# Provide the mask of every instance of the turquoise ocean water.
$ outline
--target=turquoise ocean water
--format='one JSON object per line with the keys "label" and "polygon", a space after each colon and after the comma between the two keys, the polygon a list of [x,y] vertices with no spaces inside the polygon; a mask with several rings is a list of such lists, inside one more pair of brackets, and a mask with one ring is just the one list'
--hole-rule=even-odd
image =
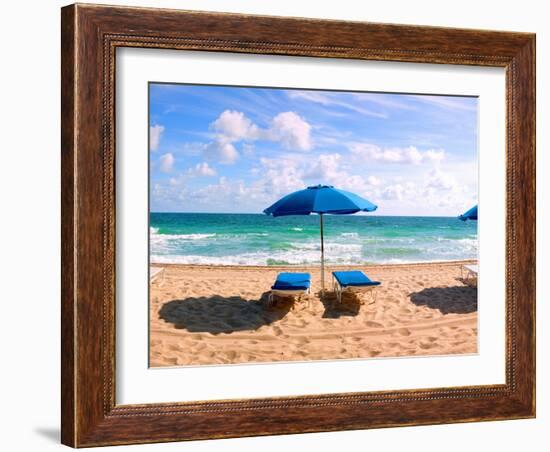
{"label": "turquoise ocean water", "polygon": [[[279,217],[275,218],[261,214],[154,213],[150,213],[150,262],[169,263],[232,265],[287,265],[314,264],[320,262],[320,248],[319,219],[318,215]],[[453,217],[390,217],[355,214],[342,216],[324,215],[325,235],[325,259],[328,264],[401,263],[469,259],[477,257],[477,222],[463,222]]]}

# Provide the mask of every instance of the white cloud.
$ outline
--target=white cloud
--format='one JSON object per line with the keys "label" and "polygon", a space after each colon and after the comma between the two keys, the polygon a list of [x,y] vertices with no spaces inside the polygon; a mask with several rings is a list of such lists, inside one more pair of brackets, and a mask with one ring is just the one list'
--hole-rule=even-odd
{"label": "white cloud", "polygon": [[159,160],[160,162],[160,170],[163,172],[168,173],[172,171],[174,163],[175,163],[175,159],[171,152],[166,154],[162,155]]}
{"label": "white cloud", "polygon": [[193,167],[188,170],[188,174],[196,176],[215,176],[217,173],[215,169],[211,168],[207,162],[201,162],[203,163],[199,163]]}
{"label": "white cloud", "polygon": [[340,154],[337,153],[333,154],[323,154],[319,156],[317,162],[312,166],[310,170],[306,172],[304,176],[306,179],[315,180],[316,183],[327,184],[337,184],[342,182],[348,175],[344,172],[339,170],[339,166],[341,158]]}
{"label": "white cloud", "polygon": [[429,172],[426,179],[426,188],[432,188],[436,190],[454,191],[455,192],[460,191],[460,187],[453,175],[445,173],[438,169],[434,169]]}
{"label": "white cloud", "polygon": [[310,150],[313,146],[310,134],[311,126],[302,118],[294,112],[286,112],[280,113],[273,118],[268,129],[262,129],[258,127],[248,118],[242,112],[226,110],[209,126],[216,132],[216,139],[204,146],[202,151],[205,159],[212,160],[224,164],[233,164],[239,157],[239,153],[233,144],[244,140],[243,151],[248,158],[254,154],[254,146],[249,142],[257,140],[266,140],[280,142],[283,147],[287,149],[305,151]]}
{"label": "white cloud", "polygon": [[203,152],[204,157],[208,160],[211,160],[223,164],[233,164],[239,157],[239,153],[231,143],[222,139],[219,139],[209,143],[204,147]]}
{"label": "white cloud", "polygon": [[259,130],[257,126],[241,112],[228,110],[226,110],[211,124],[211,128],[224,137],[225,141],[232,142],[242,140],[253,140],[258,138]]}
{"label": "white cloud", "polygon": [[278,197],[300,189],[304,188],[306,184],[303,180],[303,170],[301,169],[299,160],[287,158],[279,159],[270,159],[262,158],[260,161],[262,166],[261,171],[262,176],[254,185],[255,190],[265,195],[266,199],[274,202]]}
{"label": "white cloud", "polygon": [[231,211],[232,206],[243,201],[250,201],[248,194],[250,188],[241,180],[231,180],[223,176],[215,184],[210,184],[195,191],[189,195],[191,199],[199,204],[206,211],[210,210],[214,208],[221,211]]}
{"label": "white cloud", "polygon": [[370,185],[375,186],[380,186],[382,183],[383,182],[381,178],[374,176],[369,176],[367,179],[367,181]]}
{"label": "white cloud", "polygon": [[304,151],[310,150],[313,146],[310,134],[312,126],[296,113],[288,111],[279,114],[273,118],[271,127],[269,131],[269,137],[274,141],[279,141],[287,149],[294,149]]}
{"label": "white cloud", "polygon": [[395,177],[391,184],[377,188],[377,195],[375,199],[381,200],[380,205],[382,209],[402,211],[410,214],[437,215],[457,215],[467,206],[474,203],[477,196],[475,188],[459,183],[455,175],[442,171],[439,167],[422,174],[418,174],[416,178],[411,174],[411,179],[398,181]]}
{"label": "white cloud", "polygon": [[387,200],[397,200],[402,201],[405,194],[405,190],[402,184],[396,184],[394,185],[390,185],[386,187],[381,193],[381,198]]}
{"label": "white cloud", "polygon": [[369,199],[377,195],[376,187],[382,183],[381,179],[374,176],[363,177],[362,175],[355,174],[351,174],[344,168],[342,168],[342,156],[337,153],[332,154],[321,154],[318,159],[308,170],[304,171],[304,179],[316,184],[325,184],[332,185],[338,188],[350,191],[356,193]]}
{"label": "white cloud", "polygon": [[445,152],[442,150],[433,150],[421,151],[413,146],[402,148],[396,147],[384,149],[376,145],[367,143],[352,143],[349,147],[353,155],[357,158],[362,160],[366,163],[374,161],[392,164],[410,164],[417,165],[426,162],[438,163],[445,159]]}
{"label": "white cloud", "polygon": [[150,127],[150,150],[155,152],[158,148],[160,144],[161,137],[165,129],[164,126],[160,125],[155,125]]}

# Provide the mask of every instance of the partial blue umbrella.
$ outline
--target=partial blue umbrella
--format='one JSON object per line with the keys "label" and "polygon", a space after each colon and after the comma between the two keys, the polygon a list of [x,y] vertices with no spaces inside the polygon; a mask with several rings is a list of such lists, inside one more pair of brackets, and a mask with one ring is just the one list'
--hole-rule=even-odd
{"label": "partial blue umbrella", "polygon": [[458,217],[459,219],[463,221],[472,220],[477,220],[478,218],[478,206],[476,205],[463,214]]}
{"label": "partial blue umbrella", "polygon": [[273,217],[292,215],[308,215],[315,213],[319,215],[320,219],[321,247],[321,275],[322,289],[324,292],[324,249],[323,216],[325,214],[341,215],[348,214],[353,214],[361,211],[368,212],[376,211],[377,206],[356,194],[325,185],[309,186],[305,189],[288,194],[263,211],[265,214],[275,216]]}

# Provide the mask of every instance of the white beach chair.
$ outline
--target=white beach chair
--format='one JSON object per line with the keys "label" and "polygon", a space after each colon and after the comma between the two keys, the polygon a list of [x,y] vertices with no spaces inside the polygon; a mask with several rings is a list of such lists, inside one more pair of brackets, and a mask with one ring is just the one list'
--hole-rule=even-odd
{"label": "white beach chair", "polygon": [[274,296],[289,297],[298,297],[300,300],[303,295],[308,295],[308,308],[310,304],[309,296],[311,292],[310,290],[311,282],[309,273],[279,273],[275,282],[271,289],[268,298],[268,306],[272,306],[274,301]]}
{"label": "white beach chair", "polygon": [[370,280],[362,271],[338,271],[336,272],[332,272],[333,280],[333,285],[339,305],[342,301],[343,292],[356,293],[369,293],[371,296],[374,303],[376,300],[376,292],[374,289],[380,285],[380,282]]}
{"label": "white beach chair", "polygon": [[151,284],[157,280],[160,279],[160,283],[164,281],[164,267],[156,267],[150,266],[150,270],[149,272],[150,278],[150,282]]}
{"label": "white beach chair", "polygon": [[465,283],[469,285],[473,285],[477,286],[478,272],[478,265],[476,264],[474,265],[463,265],[461,268],[461,275],[462,279]]}

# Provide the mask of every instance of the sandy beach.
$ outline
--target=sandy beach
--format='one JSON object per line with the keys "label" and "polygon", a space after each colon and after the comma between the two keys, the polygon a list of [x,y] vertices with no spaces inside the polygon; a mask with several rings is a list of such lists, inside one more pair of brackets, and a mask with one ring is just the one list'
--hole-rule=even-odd
{"label": "sandy beach", "polygon": [[[426,355],[469,354],[477,352],[477,290],[461,281],[461,265],[472,261],[362,266],[330,266],[327,272],[327,291],[322,300],[319,296],[320,284],[320,267],[260,267],[162,264],[164,270],[151,285],[150,316],[150,363],[151,367],[345,359]],[[307,298],[294,302],[282,298],[272,307],[267,306],[268,291],[280,271],[310,272],[312,279],[312,293],[307,307]],[[381,281],[375,301],[368,295],[347,295],[338,306],[330,280],[330,270],[363,270],[371,279]]]}

